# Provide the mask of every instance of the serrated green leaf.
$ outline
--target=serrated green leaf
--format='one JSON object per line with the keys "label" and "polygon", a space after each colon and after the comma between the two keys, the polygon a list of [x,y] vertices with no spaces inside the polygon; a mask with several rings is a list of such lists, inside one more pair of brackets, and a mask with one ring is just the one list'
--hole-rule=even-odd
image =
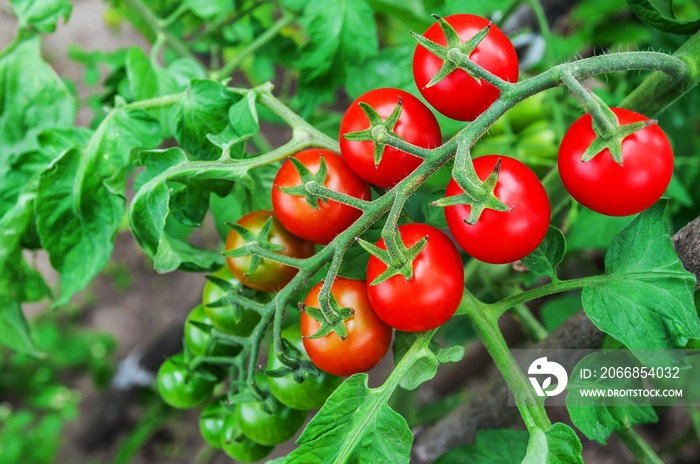
{"label": "serrated green leaf", "polygon": [[367,384],[368,375],[364,374],[357,374],[346,380],[328,399],[321,409],[308,424],[297,441],[299,445],[285,460],[285,464],[329,464],[351,462],[369,462],[379,464],[395,464],[408,463],[411,444],[413,437],[404,418],[389,407],[382,389],[368,389]]}
{"label": "serrated green leaf", "polygon": [[[237,174],[233,174],[226,166],[219,169],[202,167],[200,171],[177,179],[169,179],[168,169],[188,163],[185,153],[179,147],[166,150],[157,150],[140,152],[139,163],[147,167],[137,178],[136,183],[139,188],[131,204],[129,215],[130,226],[134,236],[147,254],[154,259],[154,268],[159,272],[168,272],[178,269],[196,272],[215,270],[225,263],[223,256],[219,253],[197,247],[174,237],[168,234],[165,229],[166,220],[173,211],[177,210],[178,219],[185,221],[192,221],[199,218],[205,213],[212,190],[219,195],[231,186],[232,180],[220,179],[222,177],[244,181],[245,172],[243,168]],[[173,181],[183,185],[178,189],[173,190]],[[239,182],[241,186],[246,182]]]}
{"label": "serrated green leaf", "polygon": [[378,49],[377,33],[373,10],[365,0],[310,0],[300,21],[305,27],[309,39],[302,49],[298,65],[300,69],[299,96],[307,110],[312,108],[322,100],[333,98],[334,89],[343,84],[347,75],[351,74],[353,65],[375,55]]}
{"label": "serrated green leaf", "polygon": [[593,211],[584,207],[580,207],[573,223],[566,236],[567,242],[567,250],[570,252],[578,250],[596,248],[607,248],[615,235],[621,231],[633,218],[629,216],[619,217],[607,216]]}
{"label": "serrated green leaf", "polygon": [[41,33],[53,33],[59,20],[67,21],[72,10],[72,6],[69,0],[11,0],[13,10],[18,19],[20,28],[31,28]]}
{"label": "serrated green leaf", "polygon": [[531,271],[539,275],[544,275],[556,280],[556,268],[561,262],[566,252],[566,241],[562,232],[551,225],[544,239],[537,249],[527,256],[522,259],[523,264]]}
{"label": "serrated green leaf", "polygon": [[568,425],[561,423],[555,423],[546,432],[538,428],[534,428],[530,430],[530,438],[527,448],[527,453],[521,464],[584,464],[581,456],[582,446],[580,440],[573,430]]}
{"label": "serrated green leaf", "polygon": [[[684,269],[671,243],[668,224],[662,219],[666,201],[660,201],[637,217],[615,237],[605,257],[606,281],[583,288],[582,301],[585,311],[597,327],[620,341],[635,352],[643,363],[648,363],[644,350],[671,350],[685,345],[689,338],[700,338],[700,325],[693,297],[695,277]],[[669,361],[682,362],[676,351],[668,351]]]}
{"label": "serrated green leaf", "polygon": [[92,136],[85,149],[71,148],[56,159],[41,173],[36,205],[37,227],[42,246],[47,250],[52,265],[61,275],[61,295],[54,305],[66,304],[73,294],[83,288],[106,264],[111,254],[114,237],[125,211],[125,200],[123,195],[125,180],[121,173],[130,162],[132,147],[154,146],[160,143],[154,121],[142,112],[114,110],[103,122]]}
{"label": "serrated green leaf", "polygon": [[637,17],[646,24],[667,33],[686,35],[692,34],[700,29],[700,19],[693,21],[677,21],[672,17],[673,10],[667,3],[649,0],[627,0],[627,2]]}
{"label": "serrated green leaf", "polygon": [[229,124],[229,107],[240,99],[232,95],[225,86],[217,82],[209,80],[193,80],[181,99],[173,108],[170,114],[170,127],[178,143],[194,160],[213,160],[221,157],[221,150],[207,138],[208,134],[217,135],[224,131]]}
{"label": "serrated green leaf", "polygon": [[13,43],[9,48],[0,53],[0,103],[0,165],[3,165],[10,155],[38,148],[36,137],[38,133],[47,128],[66,128],[72,126],[76,111],[76,102],[64,83],[41,57],[41,42],[39,36],[33,36],[26,40]]}
{"label": "serrated green leaf", "polygon": [[613,351],[601,351],[590,354],[580,361],[572,371],[567,387],[566,405],[573,423],[588,438],[605,445],[605,440],[614,432],[628,429],[632,426],[640,424],[655,423],[658,419],[648,397],[594,397],[581,395],[581,390],[585,389],[589,391],[597,389],[645,389],[643,379],[617,377],[612,379],[600,379],[596,376],[589,379],[582,379],[581,374],[585,368],[591,371],[599,370],[601,366],[635,366],[635,361],[632,354],[626,350],[615,350]]}
{"label": "serrated green leaf", "polygon": [[477,430],[476,444],[460,446],[451,450],[437,459],[434,464],[462,464],[466,463],[483,464],[520,464],[526,454],[529,436],[526,431],[503,429]]}
{"label": "serrated green leaf", "polygon": [[215,135],[211,134],[206,136],[213,144],[217,146],[226,154],[235,159],[245,158],[245,141],[251,137],[259,131],[258,115],[255,104],[256,97],[254,93],[250,92],[242,99],[232,105],[229,110],[229,120],[230,124],[220,133]]}

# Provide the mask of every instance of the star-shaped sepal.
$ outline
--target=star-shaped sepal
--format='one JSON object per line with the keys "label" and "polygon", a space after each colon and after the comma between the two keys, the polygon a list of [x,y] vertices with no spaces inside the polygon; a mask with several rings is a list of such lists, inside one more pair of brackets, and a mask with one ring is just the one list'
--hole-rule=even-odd
{"label": "star-shaped sepal", "polygon": [[497,198],[494,192],[499,177],[501,162],[499,157],[493,170],[485,181],[481,181],[474,168],[471,156],[465,144],[458,146],[453,173],[453,178],[465,193],[439,199],[431,203],[432,206],[444,207],[448,206],[465,205],[471,206],[469,218],[463,221],[471,225],[476,224],[482,213],[487,209],[492,209],[498,211],[509,211],[513,209]]}
{"label": "star-shaped sepal", "polygon": [[248,269],[245,275],[248,276],[256,271],[261,261],[261,257],[250,252],[250,246],[257,246],[266,250],[275,252],[284,250],[284,247],[267,241],[272,224],[272,217],[268,218],[260,232],[256,235],[246,228],[238,224],[232,223],[226,223],[229,227],[241,236],[245,240],[246,245],[237,249],[224,251],[222,254],[226,257],[238,257],[251,256],[251,261]]}
{"label": "star-shaped sepal", "polygon": [[319,200],[327,203],[328,199],[314,195],[307,191],[306,187],[307,183],[314,181],[323,187],[327,177],[327,168],[325,160],[321,155],[319,169],[316,174],[312,174],[308,168],[304,164],[294,157],[289,158],[300,176],[301,184],[293,187],[276,187],[281,191],[289,195],[304,196],[308,205],[315,209],[320,209]]}
{"label": "star-shaped sepal", "polygon": [[347,133],[342,136],[347,140],[352,141],[369,141],[375,143],[374,156],[374,161],[375,167],[379,166],[386,146],[385,141],[387,134],[400,138],[394,131],[401,114],[403,102],[400,96],[397,105],[387,119],[383,119],[370,105],[364,102],[359,102],[359,104],[371,123],[369,128],[361,131]]}
{"label": "star-shaped sepal", "polygon": [[453,49],[468,57],[473,53],[476,48],[484,39],[490,30],[492,23],[490,23],[471,38],[463,43],[454,29],[446,20],[433,14],[445,36],[446,42],[446,46],[442,46],[419,34],[412,32],[411,33],[418,43],[443,61],[442,67],[433,77],[425,87],[432,87],[441,81],[456,69],[462,69],[479,83],[481,83],[480,78],[467,69],[459,66],[449,58],[448,52]]}
{"label": "star-shaped sepal", "polygon": [[354,309],[346,307],[341,307],[331,292],[328,304],[328,308],[324,310],[301,303],[299,305],[300,310],[319,323],[320,326],[316,333],[303,338],[314,339],[320,338],[334,332],[344,341],[347,337],[348,333],[345,325],[345,321],[354,315]]}
{"label": "star-shaped sepal", "polygon": [[[407,248],[399,236],[396,241],[397,245],[396,250],[389,251],[381,248],[362,239],[356,238],[356,241],[367,251],[385,264],[388,268],[373,280],[370,285],[378,285],[396,275],[402,275],[407,281],[412,279],[413,275],[413,263],[416,258],[425,247],[428,241],[427,235],[413,245]],[[385,239],[385,244],[390,241]]]}

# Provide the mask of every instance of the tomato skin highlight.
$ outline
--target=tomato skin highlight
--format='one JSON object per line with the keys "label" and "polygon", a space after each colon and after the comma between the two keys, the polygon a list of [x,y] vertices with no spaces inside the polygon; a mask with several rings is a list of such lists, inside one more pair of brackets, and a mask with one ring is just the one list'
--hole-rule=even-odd
{"label": "tomato skin highlight", "polygon": [[[346,229],[361,216],[362,210],[331,200],[325,201],[318,200],[319,209],[312,208],[307,202],[305,197],[293,195],[284,192],[279,188],[292,187],[301,185],[301,177],[291,161],[287,160],[282,166],[276,175],[272,189],[272,203],[275,214],[284,227],[296,236],[317,244],[327,244],[340,233]],[[319,171],[321,156],[326,162],[327,175],[324,186],[334,191],[342,193],[364,200],[370,200],[371,194],[370,185],[355,174],[346,164],[341,156],[331,151],[322,149],[309,149],[298,153],[293,157],[302,162],[313,175]]]}
{"label": "tomato skin highlight", "polygon": [[[461,69],[456,69],[438,83],[430,87],[425,87],[442,67],[443,61],[419,44],[414,52],[413,65],[413,73],[416,84],[423,97],[440,113],[452,119],[463,121],[472,121],[487,109],[500,95],[500,91],[494,86],[483,81],[479,82]],[[470,55],[470,60],[495,75],[508,82],[516,82],[519,74],[518,59],[513,45],[501,30],[491,23],[489,32]],[[469,14],[456,14],[444,18],[455,30],[463,43],[469,40],[490,23],[487,19]],[[446,45],[445,34],[436,21],[424,34],[425,37],[442,46]]]}
{"label": "tomato skin highlight", "polygon": [[165,402],[171,406],[183,409],[192,407],[202,403],[210,397],[216,384],[192,374],[188,376],[186,370],[173,362],[180,363],[184,363],[184,356],[181,352],[165,360],[158,370],[157,377],[157,385],[159,393]]}
{"label": "tomato skin highlight", "polygon": [[[354,309],[355,314],[345,321],[348,335],[344,341],[334,332],[317,339],[302,338],[304,348],[315,365],[324,371],[337,376],[347,376],[370,370],[382,360],[389,348],[392,338],[392,328],[385,324],[375,313],[370,303],[364,281],[337,277],[334,282],[331,291],[340,306]],[[320,324],[305,313],[302,313],[300,322],[302,337],[308,337],[316,333]],[[318,296],[323,283],[321,282],[311,289],[304,302],[308,306],[319,308]]]}
{"label": "tomato skin highlight", "polygon": [[[387,265],[374,256],[369,257],[366,286],[370,301],[378,316],[390,326],[398,330],[409,332],[419,332],[433,329],[445,323],[455,312],[461,300],[464,289],[464,274],[462,260],[456,247],[445,233],[434,227],[423,224],[414,223],[400,226],[398,230],[406,247],[410,247],[427,235],[429,241],[413,262],[413,278],[407,281],[402,275],[396,275],[377,285],[371,285],[372,281],[387,269]],[[378,248],[386,249],[383,238],[377,244]]]}
{"label": "tomato skin highlight", "polygon": [[[235,257],[226,257],[228,266],[235,278],[248,287],[257,290],[268,292],[277,292],[293,279],[299,269],[262,258],[257,268],[253,273],[248,274],[251,260],[251,256]],[[261,231],[268,218],[272,216],[273,222],[267,242],[285,247],[279,253],[286,256],[302,259],[312,256],[316,250],[313,244],[293,235],[282,226],[271,210],[257,210],[249,213],[240,218],[236,223],[249,229],[254,235]],[[245,246],[245,239],[232,229],[228,234],[226,242],[226,250],[233,250]]]}
{"label": "tomato skin highlight", "polygon": [[401,114],[393,131],[405,141],[424,148],[431,149],[440,146],[442,142],[441,131],[437,120],[429,108],[413,95],[402,90],[390,88],[378,88],[370,91],[357,98],[348,108],[341,122],[339,140],[342,157],[350,168],[361,178],[374,185],[385,188],[391,188],[416,169],[421,164],[422,159],[386,145],[379,165],[375,167],[374,158],[375,143],[371,141],[350,141],[343,138],[344,134],[365,130],[370,128],[369,119],[358,103],[363,102],[369,104],[384,120],[390,116],[401,99],[402,103]]}
{"label": "tomato skin highlight", "polygon": [[[281,377],[268,377],[268,384],[273,395],[284,405],[294,409],[309,410],[320,408],[343,380],[343,378],[329,374],[319,369],[319,375],[308,373],[303,374],[303,383],[298,383],[291,374]],[[282,332],[282,337],[292,343],[300,352],[303,359],[311,360],[305,350],[301,336],[301,326],[297,324],[286,328]],[[274,345],[271,345],[268,357],[268,370],[274,370],[284,366],[274,355]]]}
{"label": "tomato skin highlight", "polygon": [[[528,167],[519,161],[505,156],[490,155],[477,158],[473,161],[477,175],[482,180],[488,179],[499,158],[501,162],[499,176],[494,192],[495,196],[512,209],[508,211],[485,210],[474,226],[464,222],[468,217],[472,207],[466,205],[445,206],[445,215],[449,228],[459,245],[469,254],[477,259],[488,263],[503,264],[518,260],[534,251],[544,239],[550,223],[550,205],[546,191],[537,177]],[[453,178],[447,188],[446,197],[464,193]]]}
{"label": "tomato skin highlight", "polygon": [[[622,143],[622,166],[616,163],[607,148],[587,162],[581,161],[582,155],[595,138],[590,114],[586,114],[573,123],[566,133],[559,148],[558,163],[560,175],[566,189],[578,202],[596,212],[612,216],[626,216],[638,213],[653,205],[663,194],[670,182],[673,172],[673,154],[670,142],[660,127],[653,125],[640,130],[626,137]],[[627,109],[611,108],[621,125],[647,120],[645,116]]]}

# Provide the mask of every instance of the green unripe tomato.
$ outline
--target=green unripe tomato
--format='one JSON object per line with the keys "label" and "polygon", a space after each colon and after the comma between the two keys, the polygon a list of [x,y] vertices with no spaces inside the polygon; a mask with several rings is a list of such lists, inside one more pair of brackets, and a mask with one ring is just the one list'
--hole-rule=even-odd
{"label": "green unripe tomato", "polygon": [[213,447],[220,449],[222,448],[221,438],[224,427],[224,423],[228,416],[234,416],[224,405],[225,398],[220,398],[212,401],[207,405],[201,413],[199,419],[199,426],[201,435],[207,443]]}
{"label": "green unripe tomato", "polygon": [[189,408],[204,402],[210,397],[214,389],[215,383],[207,380],[193,373],[189,374],[184,366],[185,362],[184,355],[180,353],[167,359],[160,367],[157,376],[157,385],[159,393],[165,402],[170,405],[177,408]]}
{"label": "green unripe tomato", "polygon": [[273,446],[284,442],[293,437],[306,420],[307,411],[293,409],[283,405],[275,399],[277,406],[275,413],[270,414],[264,410],[261,403],[253,403],[237,404],[235,415],[238,424],[245,435],[256,443],[268,446]]}
{"label": "green unripe tomato", "polygon": [[243,434],[238,424],[234,415],[230,414],[225,420],[220,436],[221,447],[228,456],[237,461],[246,463],[259,461],[268,456],[274,448],[274,446],[267,446],[256,443]]}
{"label": "green unripe tomato", "polygon": [[[335,376],[319,370],[319,375],[308,373],[303,374],[303,382],[298,383],[291,374],[281,377],[268,377],[268,384],[273,395],[284,405],[294,409],[308,410],[320,408],[331,394],[344,379],[341,377]],[[300,325],[296,324],[287,328],[282,331],[282,337],[292,343],[300,352],[304,360],[311,361],[305,350],[302,342]],[[274,344],[270,349],[268,360],[268,370],[274,370],[283,367],[282,363],[274,356]]]}
{"label": "green unripe tomato", "polygon": [[[214,326],[221,331],[234,335],[243,336],[249,336],[261,318],[259,314],[251,310],[240,308],[235,308],[231,305],[216,307],[209,306],[209,304],[221,299],[225,295],[225,291],[211,281],[207,280],[203,292],[203,303],[206,314]],[[212,275],[235,285],[239,285],[239,283],[232,274],[227,265],[212,274]]]}
{"label": "green unripe tomato", "polygon": [[[209,325],[213,324],[207,315],[203,305],[197,305],[190,313],[187,318],[184,329],[185,340],[192,353],[200,356],[205,355],[207,347],[211,339],[210,333],[191,323],[195,322]],[[208,354],[214,356],[234,356],[239,353],[241,348],[238,346],[221,343],[217,343]]]}

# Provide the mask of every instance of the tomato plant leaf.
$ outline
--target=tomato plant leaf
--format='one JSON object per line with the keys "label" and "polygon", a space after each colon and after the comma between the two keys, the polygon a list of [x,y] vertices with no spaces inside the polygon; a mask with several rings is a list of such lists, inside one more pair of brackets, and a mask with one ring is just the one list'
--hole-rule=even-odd
{"label": "tomato plant leaf", "polygon": [[580,207],[571,226],[567,234],[567,251],[571,252],[578,250],[594,248],[607,248],[614,237],[618,233],[627,225],[630,223],[633,217],[629,216],[617,217],[604,215],[593,211],[584,207]]}
{"label": "tomato plant leaf", "polygon": [[39,36],[34,36],[26,40],[15,42],[0,53],[0,100],[2,104],[0,108],[0,165],[4,164],[9,155],[37,148],[36,135],[44,129],[55,127],[63,128],[72,126],[76,111],[76,102],[64,83],[47,63],[43,61],[40,50],[41,42]]}
{"label": "tomato plant leaf", "polygon": [[378,49],[377,33],[373,10],[365,0],[357,0],[350,2],[346,0],[310,0],[306,6],[300,21],[304,26],[309,37],[299,58],[299,96],[307,110],[312,108],[325,99],[333,99],[333,92],[336,87],[343,84],[347,75],[351,72],[353,65],[375,55]]}
{"label": "tomato plant leaf", "polygon": [[390,408],[387,403],[385,388],[371,389],[367,387],[368,374],[357,374],[346,380],[328,399],[321,409],[308,424],[297,441],[300,446],[284,459],[285,464],[308,464],[321,463],[325,464],[355,462],[389,463],[393,464],[408,463],[411,444],[413,437],[404,418]]}
{"label": "tomato plant leaf", "polygon": [[644,0],[627,0],[627,2],[637,17],[646,24],[667,33],[686,35],[692,34],[700,29],[700,19],[693,21],[679,21],[674,19],[672,9],[668,4],[664,4],[658,1]]}
{"label": "tomato plant leaf", "polygon": [[566,405],[574,425],[590,439],[605,445],[605,440],[614,432],[629,429],[632,425],[654,423],[659,419],[650,403],[649,398],[641,397],[636,398],[631,396],[614,398],[585,396],[580,393],[582,389],[590,390],[601,389],[645,389],[644,379],[617,377],[610,379],[601,379],[596,376],[585,380],[580,376],[584,369],[594,371],[602,366],[639,366],[632,353],[627,350],[597,351],[587,356],[579,362],[573,370],[567,386],[568,394],[566,398]]}
{"label": "tomato plant leaf", "polygon": [[245,141],[254,135],[259,131],[259,125],[256,107],[256,96],[254,92],[249,92],[246,97],[231,105],[228,115],[230,123],[220,134],[208,134],[207,137],[211,142],[222,150],[224,158],[231,157],[235,159],[245,158]]}
{"label": "tomato plant leaf", "polygon": [[502,429],[477,430],[476,444],[459,446],[451,450],[437,459],[434,464],[455,464],[468,463],[491,464],[520,464],[526,454],[529,436],[527,431]]}
{"label": "tomato plant leaf", "polygon": [[556,268],[561,262],[566,252],[566,241],[562,232],[557,228],[550,226],[544,239],[537,249],[530,254],[522,259],[523,264],[531,271],[536,274],[548,276],[555,280],[557,279]]}
{"label": "tomato plant leaf", "polygon": [[695,308],[693,293],[696,278],[684,269],[671,243],[668,225],[663,218],[665,199],[641,213],[613,239],[605,258],[606,280],[583,289],[582,296],[583,308],[596,326],[633,350],[642,362],[646,364],[648,360],[644,350],[668,350],[669,359],[681,364],[680,354],[672,349],[684,346],[690,338],[700,338],[700,323]]}
{"label": "tomato plant leaf", "polygon": [[[458,362],[464,357],[464,348],[461,346],[454,346],[447,348],[442,348],[436,341],[431,341],[427,349],[422,351],[420,356],[416,356],[412,366],[409,371],[400,382],[400,386],[406,390],[413,390],[423,383],[430,380],[436,375],[439,364],[449,362]],[[395,337],[392,347],[395,364],[399,363],[417,339],[420,334],[397,331]]]}
{"label": "tomato plant leaf", "polygon": [[[206,71],[196,60],[189,58],[180,58],[173,61],[165,68],[150,59],[140,47],[132,47],[127,51],[125,65],[128,82],[128,95],[123,95],[130,101],[144,100],[177,93],[185,90],[193,79],[201,79],[206,77]],[[172,136],[169,124],[169,115],[173,108],[166,106],[150,110],[147,112],[161,123],[161,129],[164,137]]]}
{"label": "tomato plant leaf", "polygon": [[[170,180],[168,170],[188,163],[186,155],[180,148],[171,148],[166,150],[156,150],[142,151],[139,155],[138,164],[147,167],[135,180],[135,185],[138,189],[130,207],[129,218],[132,233],[146,253],[154,259],[154,267],[157,271],[165,273],[178,269],[190,271],[213,271],[225,263],[221,254],[197,247],[168,234],[165,229],[166,220],[173,210],[179,211],[174,216],[183,221],[191,221],[199,218],[201,213],[206,211],[206,205],[213,191],[219,195],[230,189],[231,180],[217,178],[226,176],[245,181],[243,171],[232,174],[228,168],[215,169],[209,168]],[[178,189],[173,187],[173,180],[183,185]]]}
{"label": "tomato plant leaf", "polygon": [[125,111],[117,109],[108,115],[95,132],[84,149],[71,148],[53,161],[41,174],[36,202],[37,228],[43,247],[48,251],[51,264],[61,275],[61,295],[54,305],[66,304],[73,294],[83,288],[107,263],[113,247],[113,238],[121,222],[125,209],[124,189],[126,180],[122,173],[130,161],[130,154],[132,147],[157,145],[161,140],[155,127],[155,121],[140,111]]}
{"label": "tomato plant leaf", "polygon": [[18,19],[20,28],[31,28],[42,33],[54,33],[57,23],[61,18],[67,22],[72,10],[72,6],[69,0],[56,0],[46,1],[24,0],[11,0],[13,10]]}
{"label": "tomato plant leaf", "polygon": [[525,457],[522,461],[522,464],[584,464],[581,456],[582,446],[578,437],[572,428],[565,424],[561,423],[555,423],[546,432],[539,428],[532,428],[530,431],[530,438],[527,447],[527,453]]}
{"label": "tomato plant leaf", "polygon": [[210,80],[193,80],[183,96],[173,108],[170,114],[170,123],[172,132],[179,145],[194,159],[201,160],[212,160],[221,157],[220,150],[207,138],[208,134],[217,135],[224,131],[229,124],[229,107],[240,99],[231,94],[223,84]]}
{"label": "tomato plant leaf", "polygon": [[204,19],[219,15],[225,15],[230,12],[235,8],[235,2],[228,0],[210,0],[206,1],[194,0],[185,0],[184,3],[190,11],[199,17]]}
{"label": "tomato plant leaf", "polygon": [[[0,326],[0,342],[12,349],[19,352],[38,355],[39,353],[30,335],[29,328],[20,306],[21,301],[38,299],[49,293],[48,288],[39,274],[27,265],[22,255],[21,240],[33,217],[34,209],[33,205],[35,200],[38,181],[38,176],[34,176],[17,199],[15,206],[0,218],[0,280],[0,316],[4,322]],[[30,290],[34,287],[34,291],[27,291],[26,287]]]}

